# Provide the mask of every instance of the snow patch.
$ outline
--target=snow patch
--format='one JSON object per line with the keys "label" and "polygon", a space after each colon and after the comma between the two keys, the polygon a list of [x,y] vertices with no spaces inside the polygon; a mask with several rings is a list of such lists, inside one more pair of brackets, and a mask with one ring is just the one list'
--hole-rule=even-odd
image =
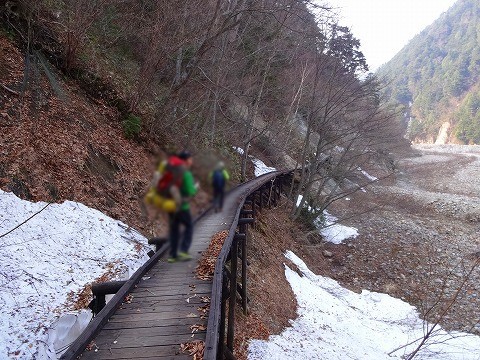
{"label": "snow patch", "polygon": [[338,218],[332,215],[325,210],[324,210],[323,214],[324,218],[324,223],[322,224],[319,219],[315,224],[320,228],[320,232],[327,242],[331,242],[335,244],[341,244],[345,239],[355,238],[359,235],[357,228],[345,226],[337,223]]}
{"label": "snow patch", "polygon": [[[267,165],[260,160],[255,158],[251,156],[249,156],[249,157],[254,165],[254,173],[256,177],[258,177],[264,174],[274,171],[276,171],[276,168],[267,166]],[[240,154],[240,155],[244,155],[244,151],[242,148],[238,147],[234,147],[232,148]]]}
{"label": "snow patch", "polygon": [[[268,340],[251,340],[248,349],[248,360],[287,359],[326,359],[333,360],[356,359],[384,360],[401,359],[415,349],[423,335],[425,324],[419,317],[414,307],[403,301],[384,294],[364,290],[359,294],[342,287],[335,280],[317,275],[310,271],[304,262],[291,251],[287,251],[285,256],[297,266],[300,274],[285,264],[285,275],[295,294],[298,305],[298,317],[291,321],[291,326],[278,335],[271,335]],[[442,360],[478,360],[480,345],[480,337],[458,332],[447,333],[439,327],[434,335],[420,351],[415,358],[421,360],[431,359]]]}
{"label": "snow patch", "polygon": [[[147,253],[150,249],[144,236],[120,221],[115,220],[96,210],[76,202],[68,201],[61,204],[34,203],[20,199],[12,193],[0,191],[0,234],[1,238],[0,251],[0,310],[0,354],[13,359],[56,359],[55,353],[60,353],[74,337],[70,334],[65,338],[66,329],[70,328],[72,332],[77,333],[87,325],[89,318],[83,311],[70,311],[72,302],[77,294],[88,284],[107,272],[117,279],[129,274],[142,265],[148,258]],[[22,225],[18,226],[30,217],[33,217]],[[62,315],[66,315],[65,319],[59,320]]]}

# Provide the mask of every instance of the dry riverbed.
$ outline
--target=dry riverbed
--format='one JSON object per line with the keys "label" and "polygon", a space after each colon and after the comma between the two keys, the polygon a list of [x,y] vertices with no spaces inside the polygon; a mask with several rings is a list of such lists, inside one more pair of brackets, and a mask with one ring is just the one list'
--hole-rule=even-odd
{"label": "dry riverbed", "polygon": [[356,227],[361,235],[343,245],[330,248],[334,255],[331,268],[332,276],[347,287],[359,290],[366,289],[387,293],[405,300],[418,308],[421,313],[427,314],[430,321],[437,321],[445,328],[480,333],[480,147],[448,146],[424,146],[415,149],[415,155],[399,162],[396,176],[373,186],[364,193],[360,192],[336,205],[333,210],[345,220],[340,223]]}

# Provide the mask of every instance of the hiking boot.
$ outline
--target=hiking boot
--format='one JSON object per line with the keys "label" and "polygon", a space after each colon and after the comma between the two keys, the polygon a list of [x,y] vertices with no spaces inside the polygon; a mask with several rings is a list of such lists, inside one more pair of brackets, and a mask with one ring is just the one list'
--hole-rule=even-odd
{"label": "hiking boot", "polygon": [[177,262],[178,259],[173,257],[171,257],[167,259],[168,264],[169,263],[173,263]]}
{"label": "hiking boot", "polygon": [[179,252],[178,257],[179,260],[182,261],[187,261],[192,259],[192,256],[189,254],[185,252]]}

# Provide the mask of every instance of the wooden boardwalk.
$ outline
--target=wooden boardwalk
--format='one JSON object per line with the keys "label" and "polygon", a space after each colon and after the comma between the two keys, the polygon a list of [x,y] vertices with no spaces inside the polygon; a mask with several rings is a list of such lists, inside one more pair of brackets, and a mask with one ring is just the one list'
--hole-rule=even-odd
{"label": "wooden boardwalk", "polygon": [[241,187],[234,190],[225,197],[223,212],[206,214],[195,225],[192,245],[190,251],[194,259],[188,262],[166,263],[166,257],[160,259],[157,264],[146,273],[128,297],[128,301],[123,303],[115,312],[96,337],[92,346],[81,355],[81,359],[192,359],[189,355],[180,351],[181,344],[197,340],[205,340],[205,331],[196,331],[196,329],[206,328],[207,318],[198,309],[205,305],[205,297],[210,298],[212,287],[211,281],[198,280],[195,276],[195,269],[202,252],[207,249],[213,235],[220,231],[230,229],[238,207],[237,197],[248,189]]}

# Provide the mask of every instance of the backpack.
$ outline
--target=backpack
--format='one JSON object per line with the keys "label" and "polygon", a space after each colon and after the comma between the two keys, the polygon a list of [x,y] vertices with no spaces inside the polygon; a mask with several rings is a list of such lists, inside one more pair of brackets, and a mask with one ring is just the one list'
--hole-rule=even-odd
{"label": "backpack", "polygon": [[220,169],[215,169],[212,176],[212,184],[215,189],[223,189],[223,188],[225,184],[225,178],[222,170]]}
{"label": "backpack", "polygon": [[182,185],[185,169],[183,160],[175,156],[171,156],[163,167],[163,170],[156,186],[156,190],[159,195],[167,199],[173,199],[179,206],[181,202],[181,198],[180,189]]}
{"label": "backpack", "polygon": [[143,199],[147,204],[151,204],[168,213],[173,213],[178,210],[182,202],[182,197],[180,191],[182,185],[184,172],[185,170],[183,161],[177,157],[173,156],[166,161],[162,162],[155,173],[149,190]]}

